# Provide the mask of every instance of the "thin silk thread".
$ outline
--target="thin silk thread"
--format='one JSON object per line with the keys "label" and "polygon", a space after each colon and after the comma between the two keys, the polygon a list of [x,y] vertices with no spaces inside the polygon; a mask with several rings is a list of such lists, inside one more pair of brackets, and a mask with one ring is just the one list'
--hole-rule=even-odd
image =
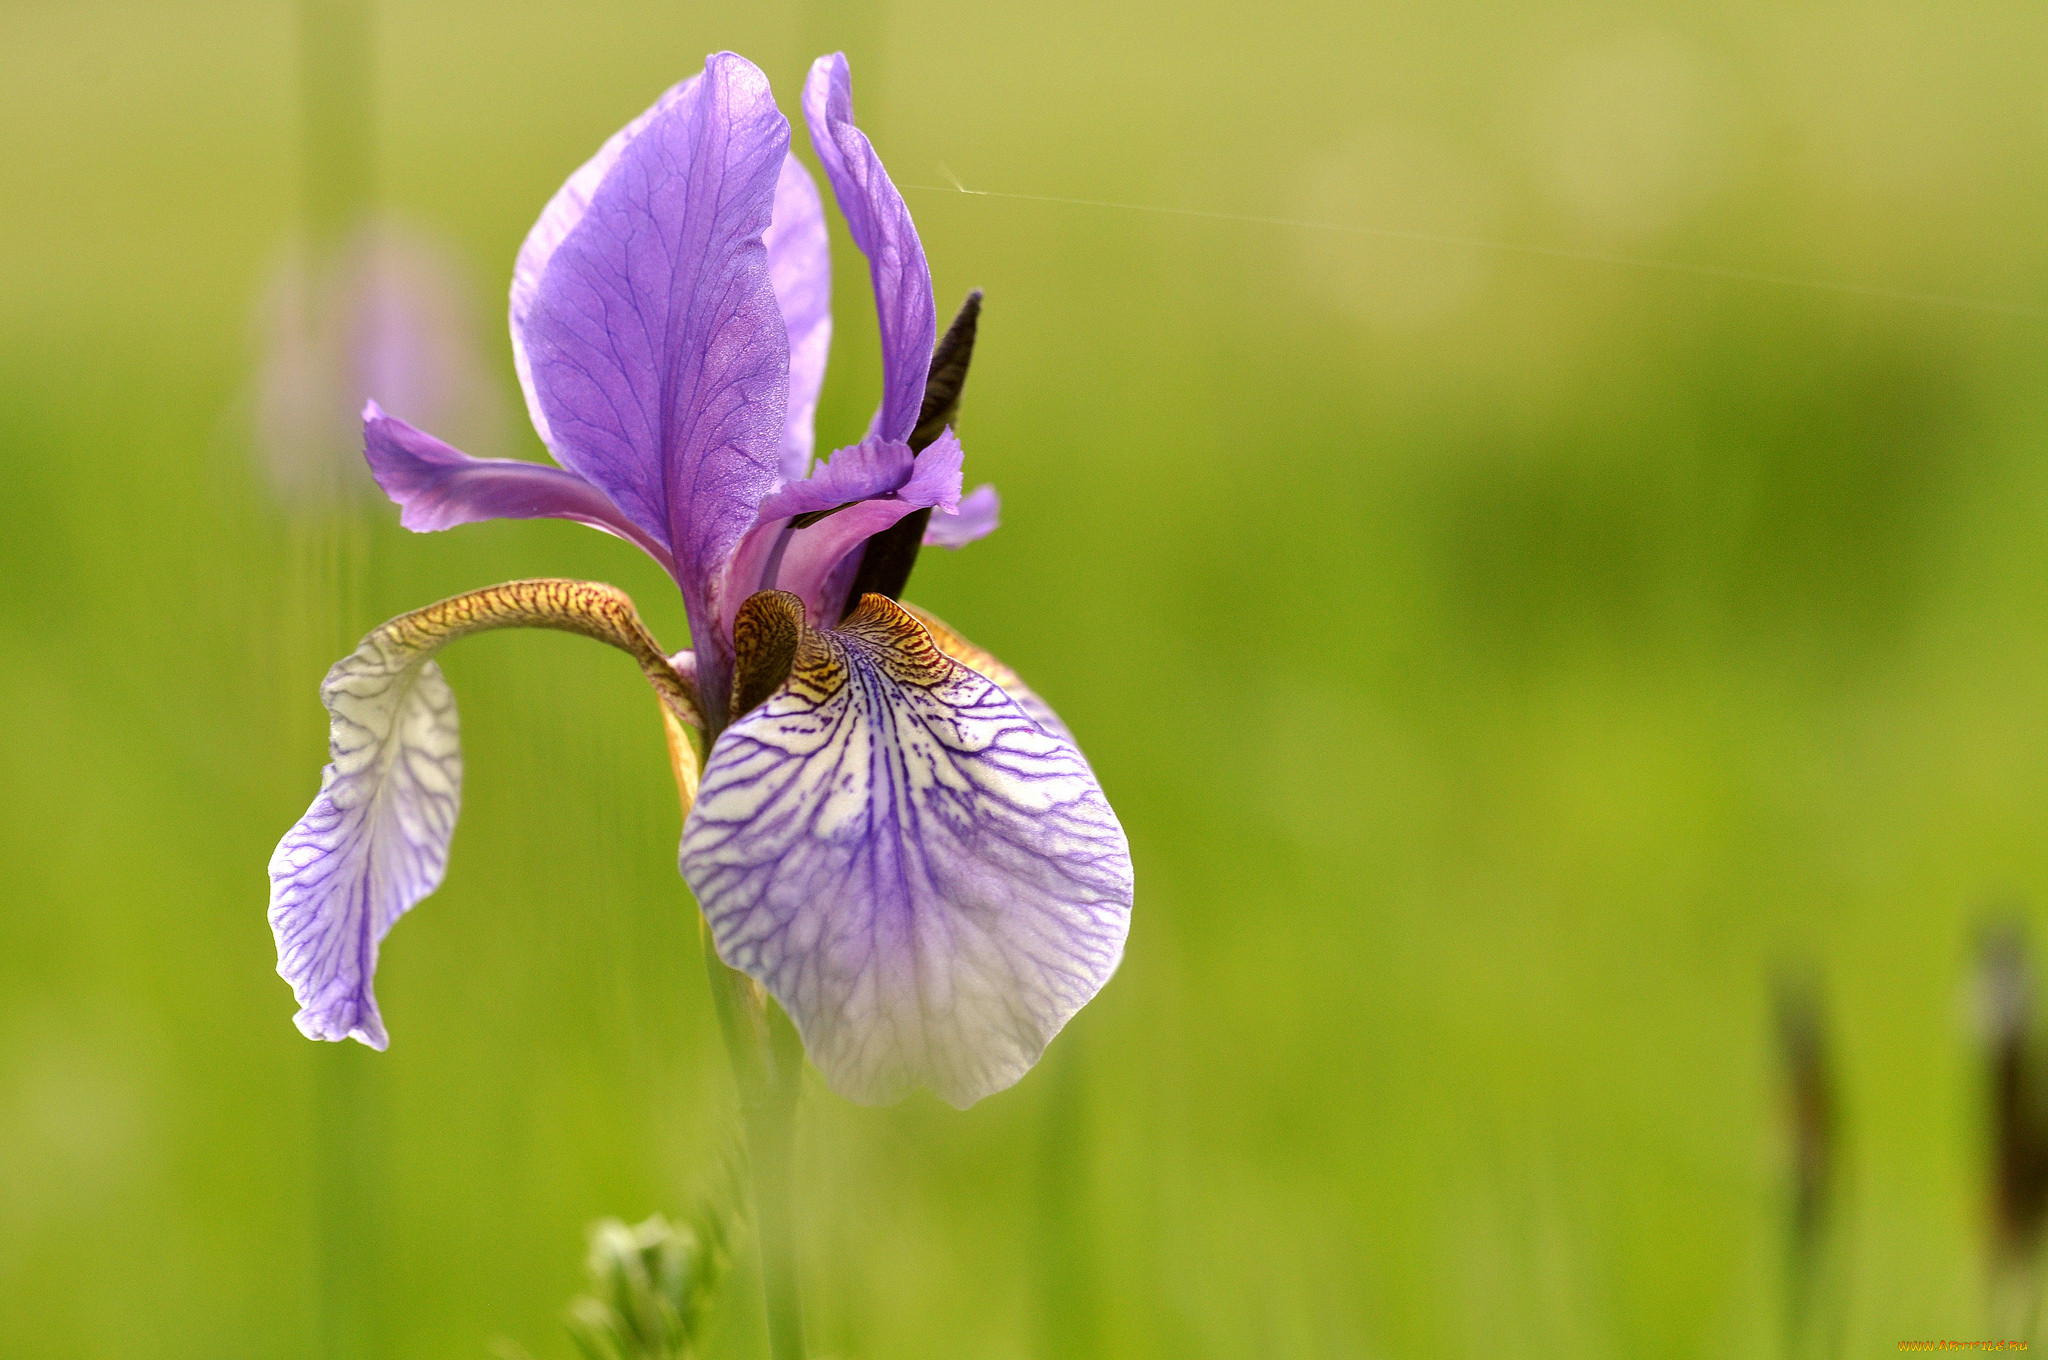
{"label": "thin silk thread", "polygon": [[1653,270],[1713,279],[1795,288],[1884,301],[1927,305],[2048,322],[2048,308],[1730,267],[1492,240],[1483,238],[1198,209],[1060,196],[969,189],[942,162],[939,168],[951,185],[903,184],[902,189],[1145,213],[1346,234],[1422,243],[1459,246],[1584,263]]}

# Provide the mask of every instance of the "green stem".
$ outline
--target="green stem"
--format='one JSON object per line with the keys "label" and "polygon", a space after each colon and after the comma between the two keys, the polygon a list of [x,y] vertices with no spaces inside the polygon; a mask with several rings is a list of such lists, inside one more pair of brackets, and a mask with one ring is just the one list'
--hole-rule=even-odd
{"label": "green stem", "polygon": [[756,982],[719,961],[706,933],[704,951],[711,990],[738,1087],[751,1179],[771,1360],[805,1360],[799,1274],[795,1240],[793,1167],[796,1105],[800,1087],[802,1047],[792,1025]]}

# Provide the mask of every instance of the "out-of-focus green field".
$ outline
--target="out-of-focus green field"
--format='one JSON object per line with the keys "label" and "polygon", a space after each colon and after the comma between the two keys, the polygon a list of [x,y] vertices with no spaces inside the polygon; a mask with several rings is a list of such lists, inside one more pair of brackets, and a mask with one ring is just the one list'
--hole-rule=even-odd
{"label": "out-of-focus green field", "polygon": [[[1979,1075],[1966,1000],[1977,927],[1996,911],[2048,918],[2048,311],[2048,15],[2013,4],[1593,4],[794,6],[391,2],[377,10],[380,203],[449,241],[469,271],[492,370],[512,392],[499,297],[539,205],[604,138],[719,46],[753,56],[792,109],[807,59],[844,47],[863,118],[917,213],[945,308],[974,285],[989,299],[962,426],[971,477],[1002,488],[1006,525],[985,544],[924,559],[910,593],[1026,674],[1077,731],[1131,835],[1140,893],[1124,968],[1021,1085],[961,1115],[925,1097],[866,1111],[811,1087],[800,1154],[814,1350],[834,1357],[1761,1356],[1780,1344],[1787,1191],[1768,982],[1788,960],[1822,977],[1843,1091],[1844,1356],[1987,1333]],[[318,514],[276,500],[246,436],[252,307],[301,209],[292,6],[8,0],[0,23],[0,1354],[25,1357],[488,1356],[501,1341],[560,1358],[589,1221],[683,1207],[714,1164],[733,1106],[676,855],[677,815],[653,704],[628,664],[575,638],[518,632],[463,642],[445,661],[463,707],[468,797],[447,883],[390,936],[379,980],[391,1051],[315,1046],[297,1035],[264,918],[266,857],[314,793],[325,744],[320,674],[378,620],[438,597],[514,576],[577,574],[624,585],[666,642],[685,642],[674,591],[632,548],[572,524],[490,524],[413,537],[381,501]],[[2016,314],[1384,235],[957,193],[967,187],[1703,264],[2007,304]],[[865,274],[834,218],[839,329],[820,419],[824,448],[861,431],[879,382]],[[712,1353],[760,1354],[751,1277],[741,1277]],[[542,456],[509,394],[513,453]]]}

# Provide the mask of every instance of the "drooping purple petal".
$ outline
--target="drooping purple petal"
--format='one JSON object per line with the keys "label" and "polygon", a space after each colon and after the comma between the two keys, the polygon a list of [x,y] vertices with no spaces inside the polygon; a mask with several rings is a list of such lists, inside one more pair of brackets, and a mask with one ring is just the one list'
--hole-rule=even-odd
{"label": "drooping purple petal", "polygon": [[790,343],[789,395],[782,451],[782,478],[795,482],[808,474],[814,446],[815,412],[828,358],[831,334],[829,244],[819,195],[809,173],[793,154],[786,156],[777,183],[773,220],[764,238],[772,281]]}
{"label": "drooping purple petal", "polygon": [[961,499],[956,512],[935,511],[928,522],[922,541],[925,545],[957,549],[992,533],[999,526],[1000,499],[992,484],[983,484]]}
{"label": "drooping purple petal", "polygon": [[678,88],[620,147],[588,196],[588,206],[550,252],[526,306],[520,333],[543,426],[559,462],[603,490],[626,518],[669,546],[697,649],[707,699],[715,713],[724,706],[728,660],[713,624],[715,578],[779,476],[787,394],[788,340],[762,244],[787,150],[787,126],[759,69],[731,53],[709,57],[702,79]]}
{"label": "drooping purple petal", "polygon": [[301,1007],[294,1021],[310,1039],[355,1039],[381,1051],[389,1044],[372,988],[379,943],[398,918],[441,883],[459,808],[462,772],[458,721],[452,693],[431,657],[434,647],[409,646],[386,626],[331,669],[320,694],[331,715],[330,756],[314,805],[279,843],[269,866],[272,888],[268,917],[278,945],[279,969]]}
{"label": "drooping purple petal", "polygon": [[882,342],[885,393],[871,432],[888,441],[906,442],[918,421],[936,338],[936,313],[928,264],[909,212],[869,141],[854,123],[849,69],[843,53],[815,60],[803,91],[804,112],[811,139],[856,244],[869,261]]}
{"label": "drooping purple petal", "polygon": [[432,656],[444,645],[469,634],[514,626],[562,630],[606,642],[633,657],[660,698],[680,792],[692,794],[698,770],[688,731],[707,726],[689,652],[668,659],[642,624],[630,599],[615,587],[588,581],[542,579],[508,582],[450,598],[385,622],[328,673],[320,694],[330,714],[330,761],[311,809],[280,841],[269,865],[272,888],[269,913],[279,952],[278,971],[291,983],[301,1008],[296,1023],[309,1037],[336,1040],[352,1037],[381,1050],[387,1041],[372,989],[378,946],[397,919],[441,883],[460,802],[462,772],[456,704]]}
{"label": "drooping purple petal", "polygon": [[[916,510],[933,507],[949,509],[960,504],[962,449],[949,430],[921,453],[913,455],[907,446],[873,438],[835,453],[806,480],[786,485],[763,501],[756,521],[733,555],[723,599],[722,627],[729,633],[733,618],[746,598],[759,589],[783,589],[798,596],[814,619],[835,620],[844,612],[846,589],[858,564],[857,552],[870,538]],[[821,516],[813,522],[797,528],[799,516]]]}
{"label": "drooping purple petal", "polygon": [[789,680],[717,739],[684,835],[680,866],[704,910],[720,958],[763,983],[796,1022],[812,1059],[835,1091],[864,1104],[890,1101],[921,1084],[962,1108],[1018,1080],[1071,1015],[1103,986],[1121,958],[1133,893],[1126,837],[1079,753],[1027,716],[998,685],[946,656],[923,627],[894,603],[871,595],[839,630],[805,630]]}
{"label": "drooping purple petal", "polygon": [[363,412],[364,453],[379,487],[402,509],[401,524],[420,533],[493,518],[560,518],[582,522],[636,543],[672,573],[675,569],[665,544],[625,517],[600,490],[572,472],[553,466],[516,460],[476,459],[384,412],[372,401]]}

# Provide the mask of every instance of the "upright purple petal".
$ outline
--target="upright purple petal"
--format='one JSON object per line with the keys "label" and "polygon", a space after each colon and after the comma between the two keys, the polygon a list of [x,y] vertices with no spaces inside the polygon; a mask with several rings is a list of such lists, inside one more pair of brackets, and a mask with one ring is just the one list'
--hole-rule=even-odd
{"label": "upright purple petal", "polygon": [[781,472],[787,482],[807,476],[814,447],[815,412],[827,362],[831,336],[829,244],[819,194],[808,172],[792,153],[785,158],[777,183],[773,219],[764,239],[773,284],[790,342],[790,378]]}
{"label": "upright purple petal", "polygon": [[1033,720],[994,682],[947,657],[923,627],[893,602],[871,595],[839,630],[804,630],[789,680],[717,738],[684,834],[680,867],[702,906],[720,958],[763,983],[796,1022],[810,1056],[834,1091],[862,1103],[885,1103],[922,1084],[962,1108],[1018,1080],[1067,1020],[1105,984],[1121,958],[1132,900],[1132,870],[1125,836],[1087,765],[1070,745]]}
{"label": "upright purple petal", "polygon": [[384,414],[374,401],[363,411],[364,453],[377,483],[402,510],[401,524],[420,533],[493,518],[560,518],[581,522],[634,542],[674,574],[667,546],[621,514],[602,491],[570,471],[527,461],[475,459],[400,420]]}
{"label": "upright purple petal", "polygon": [[936,338],[936,314],[929,268],[909,211],[869,141],[854,123],[849,69],[843,53],[814,61],[802,97],[811,140],[854,240],[869,261],[882,340],[884,395],[872,432],[887,441],[906,442],[918,421]]}
{"label": "upright purple petal", "polygon": [[593,157],[575,171],[549,201],[526,238],[516,259],[510,294],[510,330],[515,368],[536,433],[559,460],[546,414],[534,383],[525,335],[546,268],[556,249],[587,214],[593,194],[627,147],[652,120],[692,95],[703,77],[696,75],[664,92],[654,104],[610,137]]}
{"label": "upright purple petal", "polygon": [[714,584],[727,556],[753,522],[757,505],[778,480],[786,413],[788,340],[761,238],[769,226],[789,133],[760,70],[733,54],[708,58],[703,78],[674,92],[620,147],[588,197],[588,206],[549,254],[526,307],[521,335],[543,426],[559,461],[604,491],[627,519],[670,547],[712,711],[723,708],[729,662],[714,628]]}

